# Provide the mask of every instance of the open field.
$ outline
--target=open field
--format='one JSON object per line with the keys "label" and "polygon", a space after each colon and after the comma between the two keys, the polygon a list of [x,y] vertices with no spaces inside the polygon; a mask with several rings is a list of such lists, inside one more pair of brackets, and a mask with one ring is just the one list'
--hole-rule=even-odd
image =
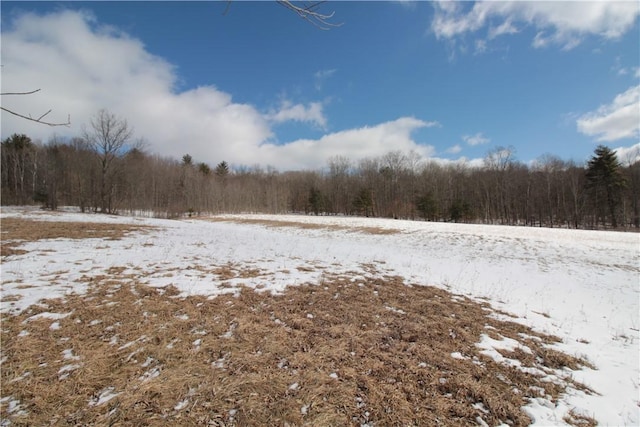
{"label": "open field", "polygon": [[11,207],[2,211],[2,425],[78,424],[83,425],[486,425],[636,425],[640,422],[638,397],[639,235],[621,233],[515,228],[327,217],[243,215],[175,221],[68,213],[55,214]]}

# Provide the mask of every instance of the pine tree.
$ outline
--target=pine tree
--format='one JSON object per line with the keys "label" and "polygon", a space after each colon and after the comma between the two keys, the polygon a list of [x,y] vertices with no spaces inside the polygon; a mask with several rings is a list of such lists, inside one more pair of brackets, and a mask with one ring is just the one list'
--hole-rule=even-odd
{"label": "pine tree", "polygon": [[373,214],[373,200],[371,190],[364,188],[360,190],[353,203],[355,211],[360,215],[364,215],[368,217]]}
{"label": "pine tree", "polygon": [[431,194],[427,194],[418,198],[415,203],[418,211],[425,220],[434,220],[436,216],[437,212],[437,208],[436,203]]}
{"label": "pine tree", "polygon": [[319,191],[316,187],[312,187],[310,191],[310,195],[308,200],[311,210],[315,215],[319,215],[320,212],[324,210],[324,197],[320,190]]}
{"label": "pine tree", "polygon": [[215,171],[216,175],[222,178],[226,177],[229,173],[229,167],[227,162],[225,161],[221,161],[216,167]]}
{"label": "pine tree", "polygon": [[621,172],[621,166],[614,151],[605,146],[601,145],[595,149],[594,156],[589,160],[586,173],[587,183],[587,188],[595,204],[596,212],[602,199],[605,198],[613,228],[617,228],[616,209],[620,199],[621,191],[625,186],[625,180]]}

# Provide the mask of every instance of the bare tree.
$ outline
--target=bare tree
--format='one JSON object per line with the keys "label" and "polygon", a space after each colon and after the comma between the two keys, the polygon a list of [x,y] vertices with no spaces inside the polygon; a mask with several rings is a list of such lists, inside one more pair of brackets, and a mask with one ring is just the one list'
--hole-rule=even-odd
{"label": "bare tree", "polygon": [[129,126],[126,120],[120,118],[102,108],[90,122],[91,130],[83,129],[83,137],[96,154],[98,158],[100,166],[100,208],[102,212],[112,212],[113,208],[112,191],[113,181],[114,163],[118,156],[123,155],[125,150],[126,145],[133,135],[133,131]]}
{"label": "bare tree", "polygon": [[[43,114],[39,115],[38,117],[34,117],[30,115],[26,115],[18,113],[10,109],[0,106],[0,110],[4,111],[8,113],[24,119],[30,121],[41,124],[53,127],[60,126],[70,126],[70,114],[68,117],[66,122],[51,122],[44,120],[47,115],[53,111],[50,109]],[[30,95],[38,92],[42,89],[37,89],[32,91],[26,92],[8,92],[0,93],[0,96],[19,96]]]}

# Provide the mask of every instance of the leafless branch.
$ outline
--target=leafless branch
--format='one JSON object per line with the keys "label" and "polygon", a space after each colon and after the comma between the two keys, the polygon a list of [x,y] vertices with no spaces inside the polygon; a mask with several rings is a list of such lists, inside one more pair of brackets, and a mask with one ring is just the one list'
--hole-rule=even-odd
{"label": "leafless branch", "polygon": [[[4,107],[0,106],[0,110],[4,111],[21,118],[26,120],[45,125],[53,127],[62,126],[68,126],[71,124],[70,119],[70,114],[68,117],[67,122],[63,123],[48,122],[43,120],[52,110],[49,110],[43,114],[36,118],[32,117],[31,115],[27,116],[16,112]],[[10,92],[0,93],[0,96],[21,95],[28,95],[33,94],[40,91],[42,89],[37,89],[32,91],[26,92]]]}
{"label": "leafless branch", "polygon": [[[326,0],[316,1],[310,1],[294,2],[294,0],[276,0],[277,3],[285,7],[299,16],[321,29],[328,30],[333,27],[338,27],[342,25],[342,23],[333,23],[329,21],[334,17],[334,12],[328,13],[323,13],[318,10],[321,5],[326,2]],[[227,15],[233,0],[226,0],[227,4],[223,15]]]}
{"label": "leafless branch", "polygon": [[223,13],[223,15],[226,15],[228,12],[230,8],[232,0],[227,0],[227,4],[225,9]]}
{"label": "leafless branch", "polygon": [[336,12],[327,13],[323,13],[318,10],[321,5],[327,1],[299,2],[295,2],[301,4],[301,6],[294,4],[294,2],[290,0],[276,0],[277,3],[292,11],[302,18],[310,22],[314,25],[323,30],[327,30],[333,27],[338,27],[342,25],[342,23],[338,23],[338,24],[330,22]]}
{"label": "leafless branch", "polygon": [[12,93],[10,92],[0,93],[0,96],[9,95],[29,95],[40,91],[42,89],[37,89],[32,91],[26,92],[18,92]]}

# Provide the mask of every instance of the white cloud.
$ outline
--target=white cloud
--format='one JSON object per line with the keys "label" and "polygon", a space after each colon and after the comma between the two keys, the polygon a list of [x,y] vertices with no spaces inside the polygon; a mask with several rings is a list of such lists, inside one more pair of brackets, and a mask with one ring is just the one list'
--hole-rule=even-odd
{"label": "white cloud", "polygon": [[534,47],[539,48],[554,44],[568,50],[576,46],[588,35],[596,35],[606,39],[618,38],[631,29],[640,13],[640,6],[637,2],[615,1],[564,2],[548,1],[477,1],[469,8],[457,3],[445,1],[434,4],[435,12],[430,28],[438,39],[452,39],[477,32],[488,26],[487,37],[491,39],[504,34],[512,34],[518,32],[517,23],[534,28],[539,31],[532,42]]}
{"label": "white cloud", "polygon": [[325,70],[320,70],[315,73],[314,74],[315,86],[316,90],[321,91],[323,87],[325,81],[336,73],[337,69],[327,69]]}
{"label": "white cloud", "polygon": [[640,85],[629,88],[629,89],[623,93],[616,96],[612,103],[600,106],[596,111],[587,113],[579,117],[576,122],[578,131],[589,136],[596,136],[596,141],[613,141],[628,138],[638,137],[640,134]]}
{"label": "white cloud", "polygon": [[612,150],[615,151],[618,159],[622,165],[627,166],[640,161],[640,142],[628,147],[619,147]]}
{"label": "white cloud", "polygon": [[269,120],[277,123],[281,123],[287,121],[295,121],[314,124],[316,126],[325,130],[327,124],[327,120],[323,113],[323,104],[319,102],[315,102],[311,103],[306,106],[302,104],[294,104],[288,100],[283,100],[277,110],[271,110],[266,116]]}
{"label": "white cloud", "polygon": [[457,154],[461,152],[462,151],[462,147],[458,144],[448,148],[446,151],[447,153],[452,154]]}
{"label": "white cloud", "polygon": [[495,27],[490,27],[488,35],[489,39],[493,39],[501,35],[506,34],[514,34],[519,32],[517,28],[512,23],[511,19],[507,19],[502,23]]}
{"label": "white cloud", "polygon": [[[46,15],[24,14],[2,28],[2,89],[7,92],[23,91],[41,88],[42,92],[29,96],[3,97],[2,106],[36,116],[51,108],[50,120],[65,121],[70,113],[72,125],[68,128],[52,128],[28,122],[2,112],[2,139],[17,131],[46,142],[54,132],[61,137],[79,136],[83,125],[102,107],[129,121],[137,137],[144,137],[153,153],[178,158],[188,152],[195,160],[215,164],[223,159],[232,164],[276,166],[282,169],[323,166],[328,157],[340,155],[355,159],[365,156],[376,156],[392,150],[415,150],[424,155],[431,154],[432,148],[416,143],[411,136],[413,131],[435,124],[408,117],[371,126],[328,134],[316,140],[301,140],[276,145],[272,126],[291,119],[325,128],[327,122],[322,103],[296,104],[284,100],[277,109],[265,113],[253,105],[235,102],[231,95],[211,85],[180,91],[176,89],[176,68],[165,60],[146,51],[143,43],[112,28],[99,25],[90,14],[74,11],[65,11]],[[326,78],[334,73],[331,69],[321,74]]]}
{"label": "white cloud", "polygon": [[314,140],[308,139],[302,139],[283,145],[278,145],[270,143],[264,144],[259,147],[260,158],[269,159],[268,163],[280,168],[284,166],[286,160],[302,168],[310,168],[324,165],[329,158],[337,156],[344,156],[355,161],[363,158],[381,156],[389,152],[398,150],[404,152],[414,151],[424,157],[429,157],[435,152],[432,146],[420,144],[413,140],[412,133],[419,129],[440,125],[436,122],[427,122],[411,117],[404,117],[396,120],[370,126],[331,133]]}
{"label": "white cloud", "polygon": [[[215,162],[225,158],[239,160],[239,154],[271,137],[272,133],[267,121],[257,109],[250,105],[235,103],[230,95],[212,86],[205,86],[181,92],[174,91],[177,78],[174,67],[164,60],[147,52],[142,43],[110,28],[97,25],[93,17],[83,12],[66,11],[43,16],[26,14],[17,18],[8,29],[6,25],[2,31],[3,90],[17,91],[42,88],[42,92],[34,96],[3,98],[3,106],[25,113],[38,114],[52,108],[50,120],[65,118],[70,114],[72,124],[71,128],[56,128],[55,132],[62,136],[79,136],[81,127],[101,108],[106,108],[117,115],[126,118],[138,137],[145,137],[151,144],[151,149],[161,154],[178,157],[188,152],[198,160]],[[53,130],[49,128],[2,113],[2,137],[14,132],[22,132],[46,142]]]}
{"label": "white cloud", "polygon": [[478,39],[475,42],[475,49],[474,54],[481,54],[487,51],[487,44],[486,40]]}
{"label": "white cloud", "polygon": [[484,144],[491,142],[489,138],[483,136],[483,134],[479,132],[474,135],[463,135],[462,138],[466,143],[472,146]]}

